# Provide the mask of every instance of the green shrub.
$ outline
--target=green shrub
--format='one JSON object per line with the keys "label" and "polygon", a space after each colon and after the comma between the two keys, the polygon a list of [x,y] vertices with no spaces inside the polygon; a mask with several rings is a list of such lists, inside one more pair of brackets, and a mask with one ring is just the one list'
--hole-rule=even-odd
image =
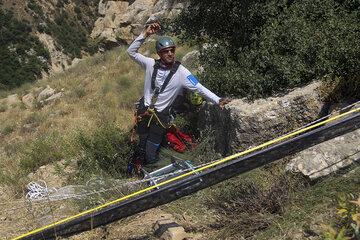
{"label": "green shrub", "polygon": [[34,12],[40,16],[43,16],[44,14],[42,10],[41,6],[39,6],[36,2],[38,1],[33,0],[29,0],[28,3],[28,8],[34,11]]}
{"label": "green shrub", "polygon": [[104,39],[102,38],[97,38],[95,39],[89,38],[87,39],[87,43],[85,49],[85,50],[91,54],[89,55],[92,55],[96,53],[101,46],[102,48],[102,44]]}
{"label": "green shrub", "polygon": [[[61,45],[65,52],[72,58],[82,58],[82,50],[88,51],[91,55],[98,51],[97,50],[99,45],[100,40],[91,40],[89,36],[93,28],[96,19],[97,18],[93,16],[96,15],[96,8],[98,1],[96,1],[89,3],[80,2],[76,2],[76,6],[74,8],[74,12],[67,12],[64,10],[57,10],[55,13],[55,17],[54,22],[46,18],[46,23],[48,31],[56,40],[57,43]],[[58,4],[63,5],[68,3],[63,1],[58,0]],[[75,15],[76,19],[71,16]]]}
{"label": "green shrub", "polygon": [[183,40],[198,43],[208,43],[206,50],[202,52],[201,63],[205,69],[199,77],[202,83],[220,95],[255,98],[264,97],[288,88],[308,83],[315,79],[320,80],[325,74],[332,74],[342,78],[343,86],[348,85],[353,86],[340,93],[347,96],[359,96],[360,57],[358,48],[353,46],[360,46],[360,33],[358,29],[358,18],[360,7],[360,2],[348,0],[342,1],[335,0],[315,1],[308,0],[302,1],[293,1],[287,0],[281,1],[269,0],[261,2],[255,1],[224,1],[207,0],[203,1],[193,1],[191,6],[172,22],[169,28]]}
{"label": "green shrub", "polygon": [[84,89],[80,88],[75,88],[74,91],[77,97],[80,98],[84,97],[86,95],[86,91]]}
{"label": "green shrub", "polygon": [[360,75],[352,77],[356,79],[342,78],[331,74],[327,75],[322,78],[322,84],[320,87],[320,91],[321,97],[325,100],[333,103],[336,102],[340,101],[344,96],[348,96],[357,98],[360,97]]}
{"label": "green shrub", "polygon": [[39,112],[35,112],[30,114],[24,119],[24,123],[26,124],[37,123],[43,122],[41,121],[44,120],[44,116],[38,113]]}
{"label": "green shrub", "polygon": [[118,85],[125,88],[129,88],[131,85],[132,81],[129,77],[123,76],[121,76],[117,81]]}
{"label": "green shrub", "polygon": [[0,103],[0,112],[5,112],[6,111],[8,107],[6,103],[2,103],[1,105]]}
{"label": "green shrub", "polygon": [[56,50],[65,52],[72,59],[76,57],[81,59],[83,51],[88,52],[92,55],[98,50],[101,40],[90,40],[89,36],[94,26],[97,16],[97,8],[100,0],[86,1],[76,1],[74,9],[64,8],[65,4],[69,4],[69,0],[58,0],[56,3],[57,8],[51,11],[49,18],[45,17],[41,6],[34,0],[28,0],[25,9],[33,19],[29,20],[25,19],[16,20],[12,11],[0,10],[0,24],[1,28],[0,49],[0,86],[0,90],[8,90],[18,87],[24,83],[34,81],[41,76],[41,70],[47,71],[51,65],[50,54],[36,36],[32,33],[34,28],[41,32],[51,35],[55,40]]}
{"label": "green shrub", "polygon": [[109,123],[106,123],[92,134],[87,134],[82,131],[79,132],[75,140],[75,144],[81,149],[81,155],[78,161],[79,175],[84,176],[84,175],[101,174],[101,173],[108,174],[115,177],[124,176],[127,172],[127,168],[128,160],[127,155],[131,152],[132,148],[130,140],[130,133],[122,131],[115,126]]}
{"label": "green shrub", "polygon": [[[323,235],[326,240],[341,240],[356,239],[360,239],[360,197],[356,198],[353,194],[340,194],[337,201],[338,203],[338,208],[340,208],[336,214],[341,215],[342,220],[340,226],[335,226],[333,219],[330,220],[330,225],[322,224],[323,230]],[[338,232],[338,228],[342,228],[339,230]]]}
{"label": "green shrub", "polygon": [[1,134],[2,135],[4,136],[9,134],[15,131],[16,128],[16,124],[11,124],[7,125],[2,129]]}
{"label": "green shrub", "polygon": [[102,86],[102,93],[105,94],[106,94],[112,91],[113,89],[113,82],[111,81],[105,81]]}
{"label": "green shrub", "polygon": [[55,132],[47,135],[39,135],[28,147],[24,152],[21,157],[20,162],[20,166],[25,172],[29,172],[34,171],[40,167],[40,166],[55,162],[65,158],[68,156],[71,156],[71,147],[62,137],[59,133]]}
{"label": "green shrub", "polygon": [[0,59],[0,90],[6,90],[15,88],[27,82],[31,82],[35,81],[37,77],[41,76],[41,71],[43,70],[47,71],[50,63],[50,55],[38,38],[32,34],[32,30],[28,22],[24,21],[19,21],[13,17],[13,12],[8,12],[6,13],[0,10],[0,24],[1,28],[0,49],[0,55],[2,56]]}

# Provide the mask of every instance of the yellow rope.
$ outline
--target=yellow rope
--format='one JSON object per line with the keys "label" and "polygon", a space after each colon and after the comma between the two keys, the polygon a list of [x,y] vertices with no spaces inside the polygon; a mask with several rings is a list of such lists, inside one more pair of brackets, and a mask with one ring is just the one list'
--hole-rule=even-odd
{"label": "yellow rope", "polygon": [[153,114],[151,114],[151,116],[148,122],[148,126],[146,127],[149,127],[152,119],[153,118]]}
{"label": "yellow rope", "polygon": [[151,114],[151,115],[150,119],[148,123],[148,128],[150,125],[151,121],[153,117],[154,116],[155,116],[160,124],[163,128],[167,129],[162,123],[161,121],[155,112],[155,109],[153,108],[148,108],[148,110]]}
{"label": "yellow rope", "polygon": [[44,230],[58,225],[67,222],[76,218],[101,209],[105,207],[119,202],[148,191],[158,187],[169,183],[185,177],[194,173],[199,172],[212,167],[233,159],[262,148],[291,137],[322,125],[340,118],[360,110],[360,108],[355,109],[329,119],[318,123],[303,129],[297,131],[279,138],[265,143],[237,154],[232,155],[217,162],[213,163],[192,171],[176,177],[163,182],[153,186],[147,188],[126,196],[105,204],[70,217],[49,225],[42,228],[40,228],[28,233],[13,239],[14,240],[20,239],[27,236],[40,232]]}

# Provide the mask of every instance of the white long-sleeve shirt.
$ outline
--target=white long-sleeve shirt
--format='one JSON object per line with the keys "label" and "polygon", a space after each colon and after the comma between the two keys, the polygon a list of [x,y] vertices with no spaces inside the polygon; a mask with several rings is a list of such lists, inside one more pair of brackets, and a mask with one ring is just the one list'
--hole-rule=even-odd
{"label": "white long-sleeve shirt", "polygon": [[[160,112],[171,105],[177,96],[183,88],[185,88],[191,91],[199,94],[208,100],[218,104],[220,99],[217,95],[213,93],[198,82],[188,69],[181,65],[180,65],[178,69],[169,82],[164,91],[160,93],[154,105],[155,109]],[[143,68],[146,70],[145,82],[144,87],[144,102],[146,107],[150,106],[152,97],[154,95],[154,91],[151,87],[151,80],[154,69],[155,60],[144,56],[138,52],[145,39],[141,33],[127,49],[127,52],[131,58]],[[155,88],[157,87],[161,88],[162,85],[167,76],[170,72],[170,70],[166,70],[159,68],[157,74],[155,81]]]}

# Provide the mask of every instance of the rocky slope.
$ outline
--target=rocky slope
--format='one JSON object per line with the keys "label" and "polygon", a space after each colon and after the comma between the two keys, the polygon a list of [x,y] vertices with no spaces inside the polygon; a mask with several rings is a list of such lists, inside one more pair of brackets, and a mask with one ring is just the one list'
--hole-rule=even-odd
{"label": "rocky slope", "polygon": [[[190,0],[143,0],[111,1],[102,0],[86,1],[65,0],[35,1],[32,0],[22,1],[3,0],[0,8],[5,12],[11,11],[16,19],[27,22],[32,29],[33,34],[41,41],[50,54],[49,69],[50,73],[60,71],[74,65],[79,61],[78,59],[98,51],[99,50],[110,49],[117,46],[130,43],[143,29],[146,23],[164,18],[172,17],[184,9],[188,4]],[[77,39],[72,41],[79,44],[75,46],[82,52],[72,49],[68,49],[69,42],[66,42],[66,38],[81,33],[83,39]],[[42,76],[46,76],[45,71]]]}
{"label": "rocky slope", "polygon": [[101,0],[99,4],[99,11],[100,17],[96,20],[94,29],[91,34],[91,38],[104,38],[106,48],[108,49],[121,44],[128,44],[132,42],[136,36],[138,36],[147,23],[160,20],[164,18],[171,18],[188,6],[190,0],[148,0],[124,1],[105,1]]}

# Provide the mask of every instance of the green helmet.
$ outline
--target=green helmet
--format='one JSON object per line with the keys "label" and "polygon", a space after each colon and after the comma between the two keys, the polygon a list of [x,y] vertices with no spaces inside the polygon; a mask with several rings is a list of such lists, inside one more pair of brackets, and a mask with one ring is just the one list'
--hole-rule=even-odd
{"label": "green helmet", "polygon": [[156,41],[156,48],[157,52],[159,52],[164,49],[167,48],[171,48],[169,47],[175,48],[175,44],[173,40],[171,38],[167,37],[162,37]]}

